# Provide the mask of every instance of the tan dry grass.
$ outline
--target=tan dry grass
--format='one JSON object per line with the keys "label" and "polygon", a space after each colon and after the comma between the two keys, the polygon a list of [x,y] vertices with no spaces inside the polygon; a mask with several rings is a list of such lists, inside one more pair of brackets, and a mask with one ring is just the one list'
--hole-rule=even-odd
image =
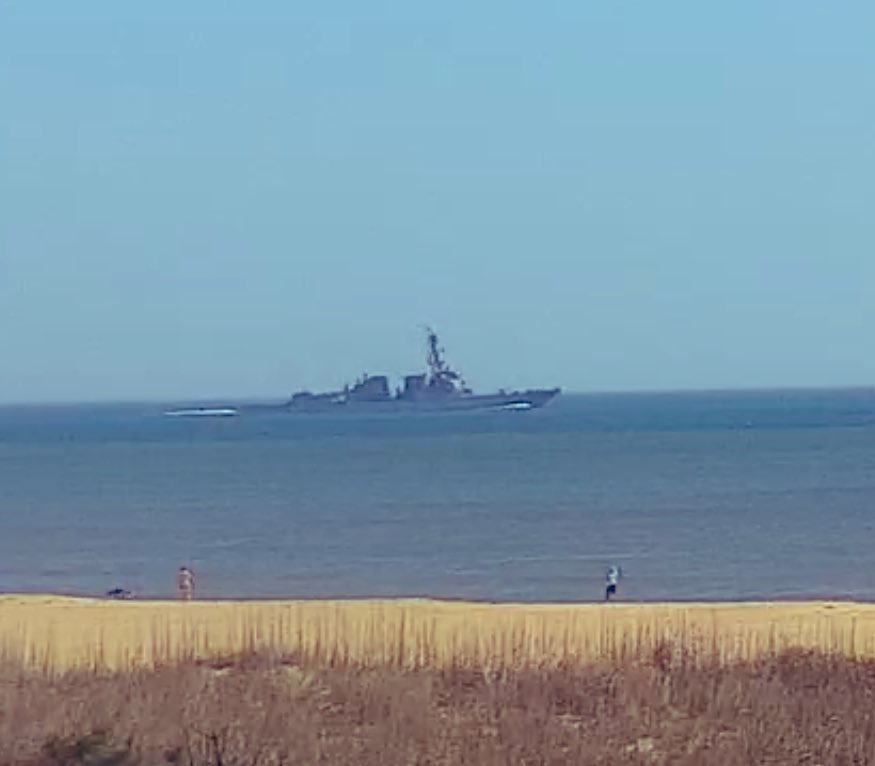
{"label": "tan dry grass", "polygon": [[730,766],[756,764],[841,766],[875,764],[875,664],[832,656],[792,652],[752,663],[691,665],[681,661],[606,662],[572,667],[512,669],[495,675],[465,668],[427,669],[291,666],[253,655],[231,665],[186,664],[151,671],[43,673],[0,662],[0,766],[156,766],[169,763],[190,766],[272,766],[321,763],[341,766],[448,765],[504,766],[508,764],[634,766]]}
{"label": "tan dry grass", "polygon": [[0,655],[26,667],[57,671],[74,668],[122,669],[157,666],[192,659],[260,652],[290,655],[323,665],[414,668],[483,667],[491,669],[559,666],[601,660],[649,656],[667,645],[702,660],[750,660],[790,648],[811,649],[853,657],[875,657],[875,605],[818,602],[729,604],[502,605],[416,600],[209,602],[108,601],[47,596],[0,596]]}

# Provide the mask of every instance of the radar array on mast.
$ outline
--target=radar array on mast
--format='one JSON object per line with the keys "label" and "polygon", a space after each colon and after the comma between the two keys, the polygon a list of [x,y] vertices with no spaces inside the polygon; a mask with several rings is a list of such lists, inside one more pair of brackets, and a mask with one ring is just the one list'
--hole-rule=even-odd
{"label": "radar array on mast", "polygon": [[461,375],[448,366],[443,357],[445,349],[439,345],[438,336],[432,328],[426,327],[428,347],[427,363],[429,370],[429,386],[453,391],[456,387],[456,381],[460,384],[463,392],[467,391],[464,380]]}

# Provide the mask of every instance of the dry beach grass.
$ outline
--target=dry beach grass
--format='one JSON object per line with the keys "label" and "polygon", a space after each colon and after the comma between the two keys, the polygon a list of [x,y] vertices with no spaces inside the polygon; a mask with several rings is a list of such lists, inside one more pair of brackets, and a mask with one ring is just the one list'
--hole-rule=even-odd
{"label": "dry beach grass", "polygon": [[45,596],[0,596],[0,656],[27,667],[60,671],[75,668],[122,669],[159,666],[184,660],[256,652],[291,655],[327,666],[336,664],[408,668],[486,667],[494,669],[554,666],[646,655],[667,642],[700,659],[751,660],[789,648],[809,649],[855,657],[875,657],[875,605],[816,602],[797,603],[516,605],[412,600],[217,602],[106,601]]}
{"label": "dry beach grass", "polygon": [[172,763],[193,766],[296,764],[739,764],[762,763],[875,764],[875,658],[875,607],[856,604],[497,605],[419,601],[295,602],[116,602],[43,596],[0,597],[0,765],[91,764],[95,766]]}
{"label": "dry beach grass", "polygon": [[112,602],[54,597],[0,597],[0,765],[91,764],[95,766],[174,763],[189,766],[308,764],[751,764],[875,764],[875,607],[855,604],[494,605],[419,601],[308,602]]}
{"label": "dry beach grass", "polygon": [[675,764],[682,766],[753,764],[875,764],[875,663],[795,650],[749,663],[692,663],[666,645],[651,656],[563,667],[508,670],[365,668],[341,664],[329,667],[253,655],[227,662],[193,663],[159,669],[105,673],[81,670],[52,675],[8,663],[0,666],[0,763],[21,766],[106,766],[176,764],[191,766],[268,766],[317,763],[364,766],[380,764],[475,764],[482,766],[505,764]]}

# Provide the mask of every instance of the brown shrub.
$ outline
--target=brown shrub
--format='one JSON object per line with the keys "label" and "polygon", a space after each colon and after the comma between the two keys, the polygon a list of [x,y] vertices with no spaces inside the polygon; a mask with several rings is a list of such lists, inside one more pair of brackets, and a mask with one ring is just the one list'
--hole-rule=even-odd
{"label": "brown shrub", "polygon": [[875,764],[875,664],[815,653],[788,652],[769,659],[731,665],[674,662],[670,645],[648,662],[494,671],[463,668],[412,670],[293,664],[289,658],[254,656],[138,672],[42,674],[8,663],[0,669],[0,764],[120,766],[170,764],[185,766],[266,766],[282,764],[568,764],[806,764]]}

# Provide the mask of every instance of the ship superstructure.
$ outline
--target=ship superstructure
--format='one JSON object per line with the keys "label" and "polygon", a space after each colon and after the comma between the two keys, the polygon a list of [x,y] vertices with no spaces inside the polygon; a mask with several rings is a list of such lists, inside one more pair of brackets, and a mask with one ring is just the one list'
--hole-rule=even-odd
{"label": "ship superstructure", "polygon": [[427,372],[404,376],[403,388],[391,391],[388,377],[384,375],[364,375],[353,384],[336,391],[313,393],[304,391],[294,394],[287,404],[289,411],[313,411],[359,409],[416,410],[450,410],[492,408],[525,409],[543,406],[560,392],[558,388],[507,392],[503,390],[493,394],[476,394],[467,385],[463,377],[448,365],[444,358],[444,350],[439,344],[438,336],[431,328],[427,328]]}

